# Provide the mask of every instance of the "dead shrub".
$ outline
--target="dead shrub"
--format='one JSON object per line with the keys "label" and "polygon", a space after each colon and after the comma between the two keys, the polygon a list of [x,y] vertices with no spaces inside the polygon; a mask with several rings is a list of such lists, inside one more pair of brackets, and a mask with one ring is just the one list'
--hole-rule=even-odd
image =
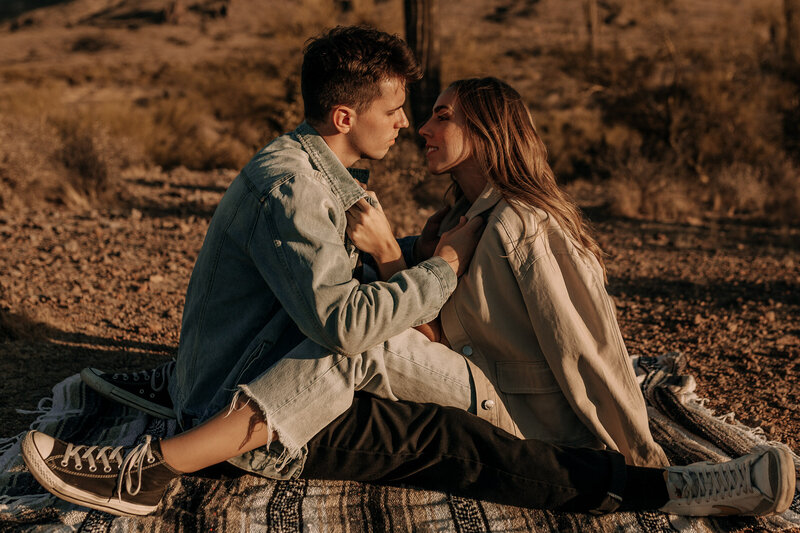
{"label": "dead shrub", "polygon": [[713,195],[713,211],[724,211],[727,216],[745,213],[763,213],[773,192],[768,182],[765,170],[743,163],[735,163],[727,167],[719,170],[711,181],[714,190]]}
{"label": "dead shrub", "polygon": [[90,201],[96,200],[106,195],[109,188],[109,180],[113,164],[103,151],[99,139],[101,134],[100,127],[95,123],[73,118],[62,118],[54,121],[61,137],[61,144],[56,153],[58,160],[67,169],[69,183],[77,194],[86,198]]}
{"label": "dead shrub", "polygon": [[[776,194],[771,175],[776,162],[787,158],[786,107],[782,102],[791,101],[794,89],[767,67],[760,65],[758,53],[688,50],[680,53],[666,46],[654,56],[631,55],[618,49],[604,50],[593,59],[580,49],[554,52],[565,72],[595,87],[587,110],[575,126],[570,122],[548,129],[548,142],[554,147],[567,147],[569,154],[557,156],[554,165],[565,179],[596,177],[610,180],[614,210],[629,216],[663,217],[672,218],[698,210],[702,212],[768,214],[771,195]],[[592,128],[592,107],[600,113]]]}
{"label": "dead shrub", "polygon": [[150,110],[151,116],[150,135],[144,140],[146,152],[155,163],[165,168],[173,168],[181,165],[194,170],[208,170],[218,168],[237,168],[243,165],[251,155],[251,151],[240,142],[230,136],[219,131],[221,126],[211,117],[201,111],[195,103],[188,99],[162,100]]}

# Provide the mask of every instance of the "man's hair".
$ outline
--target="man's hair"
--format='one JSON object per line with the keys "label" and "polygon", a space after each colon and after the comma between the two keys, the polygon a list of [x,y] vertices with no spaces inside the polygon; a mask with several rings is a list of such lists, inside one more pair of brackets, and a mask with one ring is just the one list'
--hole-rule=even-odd
{"label": "man's hair", "polygon": [[406,85],[421,79],[421,71],[413,53],[405,42],[398,37],[372,28],[360,26],[343,27],[339,26],[324,33],[306,43],[301,75],[301,87],[304,104],[305,118],[312,123],[322,123],[335,105],[348,105],[362,112],[380,93],[380,81],[396,79]]}

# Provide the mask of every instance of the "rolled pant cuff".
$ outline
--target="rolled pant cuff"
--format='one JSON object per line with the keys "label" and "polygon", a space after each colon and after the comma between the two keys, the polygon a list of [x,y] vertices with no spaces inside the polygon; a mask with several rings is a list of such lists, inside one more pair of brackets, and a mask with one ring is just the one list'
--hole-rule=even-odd
{"label": "rolled pant cuff", "polygon": [[623,455],[615,452],[611,457],[611,470],[609,487],[604,497],[598,506],[590,511],[590,513],[599,515],[617,511],[623,500],[622,495],[624,494],[627,478],[626,463]]}
{"label": "rolled pant cuff", "polygon": [[264,407],[252,392],[247,385],[239,385],[238,389],[230,403],[230,410],[235,410],[240,394],[244,394],[258,409],[271,435],[276,434],[278,439],[272,440],[265,445],[228,460],[227,462],[243,470],[272,479],[285,480],[299,477],[305,463],[308,453],[307,446],[299,446],[283,432],[281,428],[274,425]]}

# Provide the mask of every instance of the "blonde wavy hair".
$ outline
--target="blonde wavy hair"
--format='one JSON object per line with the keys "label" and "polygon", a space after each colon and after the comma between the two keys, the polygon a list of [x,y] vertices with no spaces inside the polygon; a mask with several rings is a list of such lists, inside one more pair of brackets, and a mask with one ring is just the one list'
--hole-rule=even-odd
{"label": "blonde wavy hair", "polygon": [[548,163],[546,147],[537,132],[530,112],[517,91],[501,80],[491,77],[458,80],[449,86],[455,92],[456,100],[466,119],[468,136],[475,157],[488,180],[519,215],[517,208],[512,200],[545,211],[570,236],[582,253],[594,255],[602,268],[605,277],[604,253],[592,235],[589,226],[574,201],[557,185],[554,173]]}

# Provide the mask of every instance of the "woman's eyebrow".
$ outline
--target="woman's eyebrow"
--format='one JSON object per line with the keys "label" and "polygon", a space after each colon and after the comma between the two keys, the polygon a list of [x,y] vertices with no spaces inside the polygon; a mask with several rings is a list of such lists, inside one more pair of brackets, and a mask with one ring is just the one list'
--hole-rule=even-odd
{"label": "woman's eyebrow", "polygon": [[451,106],[442,104],[443,105],[441,105],[434,107],[433,112],[436,113],[439,111],[444,110],[452,110],[452,108]]}

